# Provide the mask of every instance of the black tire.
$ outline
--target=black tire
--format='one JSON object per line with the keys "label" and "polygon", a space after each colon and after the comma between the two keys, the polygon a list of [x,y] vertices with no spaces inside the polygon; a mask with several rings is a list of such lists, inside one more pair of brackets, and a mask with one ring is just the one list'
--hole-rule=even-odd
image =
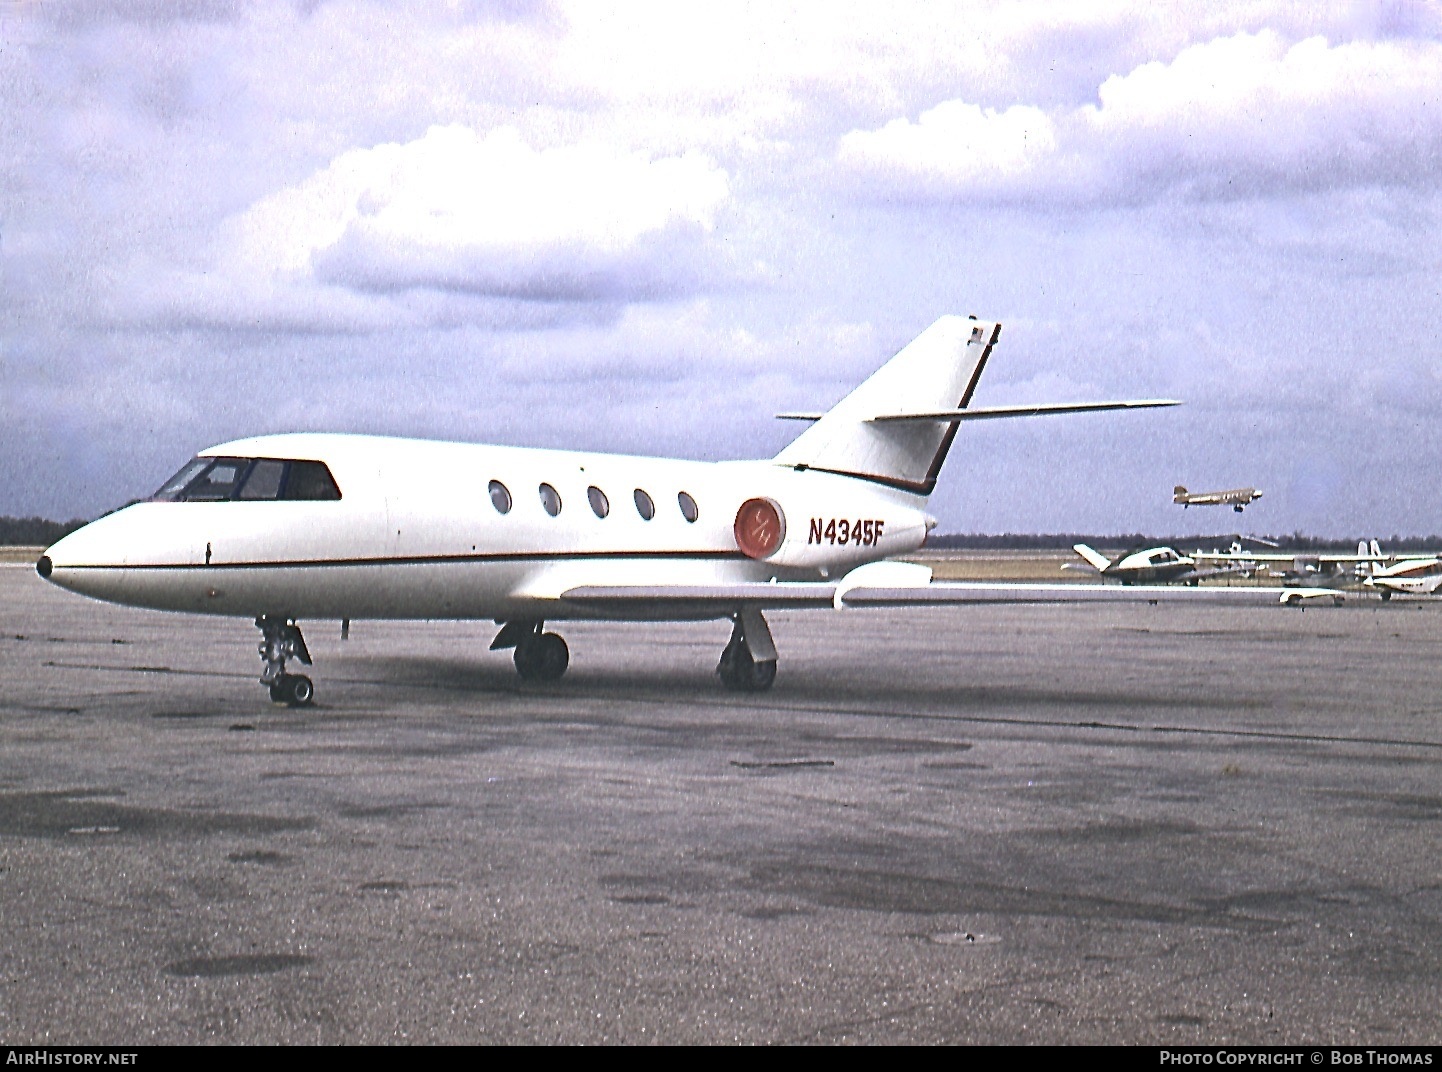
{"label": "black tire", "polygon": [[307,707],[312,704],[314,696],[314,686],[312,680],[303,675],[286,675],[284,689],[285,701],[289,707]]}
{"label": "black tire", "polygon": [[724,686],[731,691],[760,692],[769,689],[774,682],[777,669],[776,660],[756,661],[743,641],[734,637],[723,653],[717,672]]}
{"label": "black tire", "polygon": [[774,683],[777,671],[777,663],[774,659],[769,661],[753,661],[751,678],[747,686],[747,691],[762,692],[771,688]]}
{"label": "black tire", "polygon": [[1379,594],[1382,601],[1387,603],[1392,597],[1393,593],[1387,589],[1382,589]]}
{"label": "black tire", "polygon": [[283,676],[269,686],[269,695],[272,702],[277,703],[283,703],[287,702],[285,692],[285,677]]}
{"label": "black tire", "polygon": [[569,664],[569,650],[563,638],[553,633],[543,633],[516,647],[514,659],[518,674],[525,680],[548,682],[559,680],[565,673]]}

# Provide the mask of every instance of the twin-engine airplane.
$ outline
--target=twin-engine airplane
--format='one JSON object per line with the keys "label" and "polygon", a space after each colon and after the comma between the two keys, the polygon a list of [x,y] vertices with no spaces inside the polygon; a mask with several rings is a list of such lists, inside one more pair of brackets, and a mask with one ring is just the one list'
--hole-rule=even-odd
{"label": "twin-engine airplane", "polygon": [[[335,434],[282,434],[240,440],[205,449],[148,499],[102,517],[51,546],[36,564],[40,576],[79,593],[127,605],[252,618],[261,632],[262,683],[276,702],[306,706],[315,692],[308,676],[286,672],[287,661],[311,662],[298,622],[304,619],[494,619],[501,627],[491,649],[514,648],[515,667],[526,680],[557,680],[569,665],[568,645],[543,623],[563,619],[679,621],[729,619],[735,623],[717,670],[728,689],[763,690],[774,681],[778,655],[762,611],[770,609],[1135,600],[1216,595],[1216,590],[1064,585],[934,583],[926,566],[886,560],[917,550],[935,522],[924,510],[961,421],[1173,405],[1166,400],[972,409],[974,391],[1000,333],[1000,325],[951,316],[940,319],[769,461],[704,462]],[[1245,589],[1222,595],[1259,595],[1276,589]]]}
{"label": "twin-engine airplane", "polygon": [[1250,487],[1208,492],[1189,492],[1185,486],[1177,485],[1174,489],[1173,503],[1182,505],[1186,508],[1192,505],[1230,505],[1235,512],[1242,513],[1245,506],[1262,497],[1263,493],[1260,489]]}
{"label": "twin-engine airplane", "polygon": [[1364,585],[1377,591],[1383,601],[1389,601],[1394,594],[1419,595],[1436,595],[1442,586],[1442,558],[1435,555],[1408,557],[1382,567],[1374,560],[1370,566],[1369,574],[1363,581]]}

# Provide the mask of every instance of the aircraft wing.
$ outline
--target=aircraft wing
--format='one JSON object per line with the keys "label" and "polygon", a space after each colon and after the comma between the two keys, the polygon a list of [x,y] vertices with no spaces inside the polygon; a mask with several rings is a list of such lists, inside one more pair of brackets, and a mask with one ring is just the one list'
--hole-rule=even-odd
{"label": "aircraft wing", "polygon": [[755,583],[680,585],[595,585],[574,587],[561,593],[559,598],[563,601],[595,609],[623,611],[648,607],[671,607],[681,610],[713,607],[720,611],[749,606],[765,609],[833,608],[838,587],[836,583]]}
{"label": "aircraft wing", "polygon": [[661,606],[694,612],[709,608],[722,615],[745,606],[766,609],[991,605],[1028,605],[1086,603],[1153,603],[1166,602],[1256,604],[1276,602],[1285,589],[1278,587],[1195,588],[1160,585],[1051,584],[984,582],[938,582],[914,585],[846,584],[845,579],[835,583],[751,583],[683,586],[655,585],[578,586],[561,593],[560,600],[591,609],[622,613]]}
{"label": "aircraft wing", "polygon": [[1255,572],[1253,567],[1245,562],[1218,567],[1195,569],[1175,580],[1179,581],[1190,581]]}
{"label": "aircraft wing", "polygon": [[1263,603],[1276,601],[1283,589],[1270,587],[1198,588],[1157,585],[1049,584],[989,582],[940,582],[917,588],[892,588],[860,586],[843,593],[841,603],[846,606],[960,605],[995,604],[1028,605],[1082,603],[1144,603],[1177,602]]}
{"label": "aircraft wing", "polygon": [[1245,552],[1197,551],[1189,553],[1190,558],[1200,561],[1237,562],[1280,562],[1333,563],[1390,562],[1396,557],[1390,554],[1382,555],[1349,553],[1275,552]]}

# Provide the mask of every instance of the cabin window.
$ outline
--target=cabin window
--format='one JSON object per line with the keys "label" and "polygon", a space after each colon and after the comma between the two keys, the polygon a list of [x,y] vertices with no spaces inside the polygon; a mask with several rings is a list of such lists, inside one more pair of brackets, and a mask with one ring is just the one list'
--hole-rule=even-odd
{"label": "cabin window", "polygon": [[683,491],[678,494],[678,502],[682,515],[688,523],[694,523],[698,520],[699,510],[695,500],[688,492]]}
{"label": "cabin window", "polygon": [[236,497],[242,500],[274,500],[280,497],[282,485],[286,474],[286,462],[272,459],[262,459],[254,462]]}
{"label": "cabin window", "polygon": [[608,516],[610,508],[608,498],[602,490],[595,486],[590,486],[587,492],[589,502],[593,511],[598,518],[604,518]]}
{"label": "cabin window", "polygon": [[562,507],[562,500],[555,488],[548,483],[541,483],[538,490],[541,502],[546,512],[553,517],[558,515]]}
{"label": "cabin window", "polygon": [[638,488],[634,492],[634,498],[636,509],[643,520],[649,521],[655,516],[654,502],[646,491]]}
{"label": "cabin window", "polygon": [[512,499],[508,489],[502,482],[493,479],[489,483],[489,494],[493,505],[497,512],[503,515],[508,514],[512,507]]}

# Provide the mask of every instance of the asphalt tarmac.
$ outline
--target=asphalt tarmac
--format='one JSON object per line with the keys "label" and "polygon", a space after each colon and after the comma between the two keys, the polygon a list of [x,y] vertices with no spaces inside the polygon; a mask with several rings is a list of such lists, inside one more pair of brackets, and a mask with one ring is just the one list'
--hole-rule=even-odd
{"label": "asphalt tarmac", "polygon": [[760,696],[726,694],[712,673],[727,625],[563,625],[573,669],[555,686],[520,685],[505,653],[489,653],[490,623],[356,623],[343,643],[336,623],[307,623],[318,705],[302,712],[273,706],[258,683],[257,632],[248,624],[99,605],[45,585],[26,567],[0,569],[0,1037],[6,1044],[289,1043],[1438,1043],[1442,996],[1442,603],[1365,601],[1338,608],[1115,606],[773,614],[782,663],[775,689]]}

